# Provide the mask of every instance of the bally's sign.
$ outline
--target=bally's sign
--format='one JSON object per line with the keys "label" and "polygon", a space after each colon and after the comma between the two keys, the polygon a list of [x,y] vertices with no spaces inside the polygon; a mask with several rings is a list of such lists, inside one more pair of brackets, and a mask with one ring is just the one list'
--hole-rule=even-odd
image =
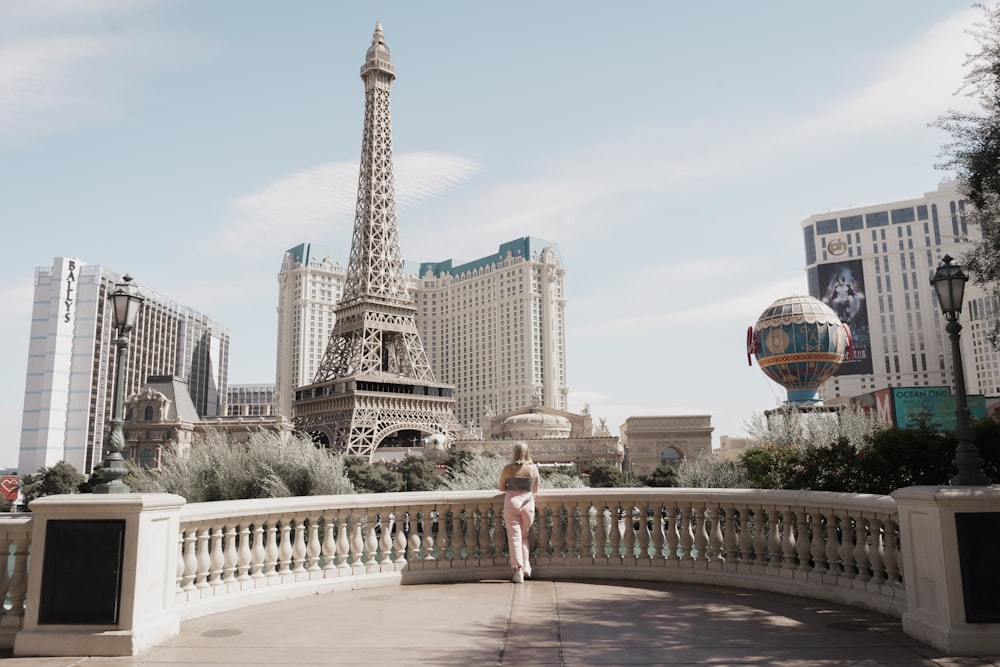
{"label": "bally's sign", "polygon": [[70,323],[73,312],[75,301],[76,284],[77,280],[76,276],[77,264],[76,260],[66,260],[65,266],[66,272],[64,282],[62,306],[64,306],[63,319],[64,323]]}

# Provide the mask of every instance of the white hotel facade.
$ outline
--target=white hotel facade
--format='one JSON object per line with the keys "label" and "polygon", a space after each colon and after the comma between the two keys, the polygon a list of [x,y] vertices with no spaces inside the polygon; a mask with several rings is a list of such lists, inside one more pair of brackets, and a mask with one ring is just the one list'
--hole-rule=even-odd
{"label": "white hotel facade", "polygon": [[[499,414],[530,405],[537,396],[545,407],[566,411],[568,390],[566,379],[564,269],[555,244],[526,236],[500,245],[498,252],[457,266],[452,260],[403,265],[417,311],[415,319],[425,352],[438,381],[455,385],[456,417],[465,426],[478,427],[482,416]],[[346,266],[312,244],[302,244],[286,252],[279,277],[278,342],[275,403],[277,413],[291,418],[291,401],[293,389],[311,383],[324,355],[346,275]]]}
{"label": "white hotel facade", "polygon": [[[56,257],[51,267],[36,268],[18,470],[23,475],[64,460],[86,475],[103,457],[103,442],[111,414],[115,356],[115,333],[107,297],[123,276],[98,265],[89,265],[80,259]],[[136,325],[130,336],[126,361],[124,396],[137,394],[149,375],[170,375],[185,381],[200,417],[217,417],[223,412],[226,393],[230,332],[215,320],[146,289],[139,283],[139,292],[145,299]]]}
{"label": "white hotel facade", "polygon": [[[967,238],[980,239],[980,229],[968,221],[966,213],[969,207],[952,183],[942,183],[937,189],[918,198],[816,214],[802,222],[809,294],[832,304],[840,277],[851,289],[849,323],[855,338],[855,358],[845,361],[839,373],[821,386],[821,397],[826,401],[839,397],[854,397],[888,387],[955,386],[950,342],[930,279],[946,254],[960,262],[962,254],[970,248]],[[968,393],[990,396],[1000,394],[1000,356],[986,339],[999,315],[993,299],[971,281],[967,284],[963,311],[961,343]]]}

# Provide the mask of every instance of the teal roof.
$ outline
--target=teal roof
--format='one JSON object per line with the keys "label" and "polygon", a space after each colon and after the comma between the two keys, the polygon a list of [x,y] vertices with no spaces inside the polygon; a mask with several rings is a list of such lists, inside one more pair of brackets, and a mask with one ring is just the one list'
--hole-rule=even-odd
{"label": "teal roof", "polygon": [[561,264],[562,260],[557,244],[534,237],[523,237],[518,239],[501,244],[497,253],[453,267],[453,260],[449,259],[439,262],[425,262],[420,264],[418,276],[423,276],[430,270],[434,276],[439,276],[444,273],[449,273],[454,276],[484,268],[502,261],[509,254],[529,260],[542,252],[545,247],[551,246]]}
{"label": "teal roof", "polygon": [[311,261],[322,261],[328,258],[332,261],[337,262],[339,261],[343,263],[343,254],[337,250],[327,246],[309,243],[303,243],[286,251],[287,253],[292,255],[295,261],[304,266],[308,266]]}

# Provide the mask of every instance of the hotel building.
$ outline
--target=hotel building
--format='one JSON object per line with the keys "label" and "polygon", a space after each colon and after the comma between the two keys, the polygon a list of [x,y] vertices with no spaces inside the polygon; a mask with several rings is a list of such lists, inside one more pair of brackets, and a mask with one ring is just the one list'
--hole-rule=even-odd
{"label": "hotel building", "polygon": [[[51,267],[39,267],[36,272],[18,469],[23,475],[65,460],[86,475],[103,457],[103,442],[111,415],[115,356],[115,331],[107,296],[123,277],[99,265],[89,265],[79,259],[57,257]],[[230,332],[215,320],[138,285],[140,294],[145,298],[135,327],[130,334],[124,376],[124,397],[137,393],[149,376],[166,375],[176,377],[186,383],[192,404],[200,417],[216,417],[223,413],[226,394]]]}
{"label": "hotel building", "polygon": [[[936,190],[913,199],[817,214],[802,222],[809,293],[832,307],[851,328],[854,340],[853,354],[821,388],[821,397],[828,402],[839,397],[854,397],[888,387],[954,386],[952,356],[943,318],[930,280],[945,254],[959,259],[971,247],[966,239],[980,239],[980,229],[967,220],[969,207],[953,183],[943,183]],[[960,322],[963,327],[961,339],[968,393],[992,395],[1000,393],[1000,356],[986,340],[999,314],[992,297],[969,281]]]}
{"label": "hotel building", "polygon": [[[403,265],[417,311],[415,320],[427,358],[439,382],[455,385],[456,417],[463,426],[479,426],[483,417],[502,414],[531,405],[537,397],[544,407],[566,411],[568,390],[566,379],[564,269],[555,244],[526,236],[500,245],[498,252],[457,266],[452,260]],[[277,380],[275,397],[278,414],[290,416],[293,389],[313,382],[334,323],[333,313],[341,295],[346,274],[344,266],[311,244],[302,244],[286,252],[279,279]]]}

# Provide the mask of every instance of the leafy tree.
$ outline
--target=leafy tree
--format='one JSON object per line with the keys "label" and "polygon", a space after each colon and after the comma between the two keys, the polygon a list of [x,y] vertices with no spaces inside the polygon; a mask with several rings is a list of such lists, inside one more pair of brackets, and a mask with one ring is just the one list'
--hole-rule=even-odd
{"label": "leafy tree", "polygon": [[404,486],[403,476],[399,473],[388,469],[384,464],[371,464],[366,457],[355,455],[343,456],[345,473],[357,491],[361,493],[378,493],[402,491]]}
{"label": "leafy tree", "polygon": [[655,469],[647,476],[640,478],[643,484],[650,487],[673,487],[677,486],[677,471],[672,463],[665,461],[661,461]]}
{"label": "leafy tree", "polygon": [[423,456],[409,455],[395,466],[395,471],[402,475],[405,491],[428,491],[435,490],[441,487],[444,481],[438,472],[435,464]]}
{"label": "leafy tree", "polygon": [[[991,8],[977,3],[984,17],[967,32],[974,37],[979,47],[978,51],[968,55],[965,64],[967,72],[958,93],[974,100],[978,107],[976,111],[951,110],[937,119],[934,125],[950,134],[950,141],[942,147],[938,168],[952,172],[956,176],[959,188],[975,208],[966,212],[972,222],[981,226],[982,240],[974,241],[972,250],[963,256],[962,263],[976,282],[990,289],[994,295],[1000,297],[1000,4]],[[1000,331],[995,326],[991,338],[995,346],[1000,342]]]}
{"label": "leafy tree", "polygon": [[590,486],[597,488],[616,488],[633,487],[637,485],[637,480],[630,474],[621,470],[618,465],[603,459],[596,460],[592,467],[589,478]]}
{"label": "leafy tree", "polygon": [[456,467],[450,468],[447,474],[445,485],[449,490],[485,490],[496,489],[505,461],[499,456],[491,452],[478,452],[468,451],[455,458],[461,463]]}
{"label": "leafy tree", "polygon": [[449,474],[462,471],[468,463],[477,457],[477,453],[470,450],[460,450],[452,448],[449,453],[445,465]]}
{"label": "leafy tree", "polygon": [[40,497],[51,495],[79,493],[79,486],[86,482],[86,478],[70,464],[64,461],[60,461],[50,467],[43,467],[35,473],[26,475],[21,479],[19,487],[24,498],[26,504]]}

